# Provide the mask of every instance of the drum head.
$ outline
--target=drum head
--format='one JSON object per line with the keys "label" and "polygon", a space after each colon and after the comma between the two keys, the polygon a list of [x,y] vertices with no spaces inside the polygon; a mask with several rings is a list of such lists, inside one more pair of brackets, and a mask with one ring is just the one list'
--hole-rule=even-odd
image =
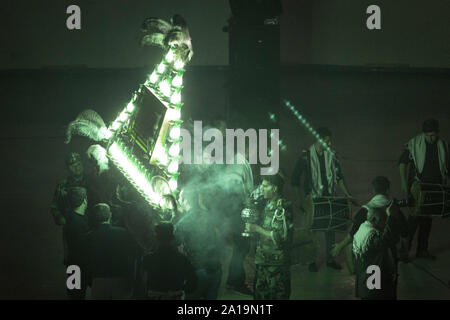
{"label": "drum head", "polygon": [[347,198],[339,197],[323,197],[314,199],[314,203],[313,222],[310,230],[317,231],[328,231],[347,232],[350,221],[351,209],[351,205]]}

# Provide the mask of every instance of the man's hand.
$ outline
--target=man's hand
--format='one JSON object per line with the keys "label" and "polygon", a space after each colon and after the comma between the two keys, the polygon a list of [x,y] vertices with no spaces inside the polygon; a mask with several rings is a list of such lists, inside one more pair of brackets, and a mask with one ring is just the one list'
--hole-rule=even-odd
{"label": "man's hand", "polygon": [[245,231],[251,233],[253,233],[258,232],[258,228],[261,228],[258,225],[250,223],[246,223],[245,226]]}
{"label": "man's hand", "polygon": [[340,253],[342,249],[339,243],[333,245],[331,250],[330,253],[332,257],[337,257]]}
{"label": "man's hand", "polygon": [[398,213],[399,211],[399,207],[396,201],[392,201],[388,208],[386,210],[387,215],[390,216],[391,214],[395,214],[394,215]]}

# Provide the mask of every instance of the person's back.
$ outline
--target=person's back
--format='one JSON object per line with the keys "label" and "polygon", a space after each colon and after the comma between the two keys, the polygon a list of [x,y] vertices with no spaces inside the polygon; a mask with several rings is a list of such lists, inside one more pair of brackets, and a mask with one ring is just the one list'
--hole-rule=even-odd
{"label": "person's back", "polygon": [[90,247],[90,252],[91,270],[93,277],[101,277],[105,278],[110,277],[133,277],[133,272],[136,247],[133,240],[128,232],[125,228],[113,226],[109,224],[102,224],[88,235],[88,239]]}
{"label": "person's back", "polygon": [[197,289],[193,294],[188,296],[188,298],[197,299],[202,299],[215,300],[217,297],[221,279],[220,248],[218,244],[218,240],[216,228],[216,224],[210,212],[199,206],[193,210],[187,215],[182,218],[177,224],[177,237],[182,244],[188,258],[194,266],[198,281]]}
{"label": "person's back", "polygon": [[93,279],[92,292],[93,299],[109,299],[113,298],[124,299],[129,298],[131,294],[137,248],[136,244],[126,229],[110,225],[111,213],[107,204],[97,204],[94,208],[94,214],[99,226],[94,230],[88,234],[87,239],[89,247],[89,268]]}
{"label": "person's back", "polygon": [[[390,226],[390,214],[386,215],[386,211],[381,208],[369,208],[367,220],[362,224],[354,236],[353,241],[353,252],[355,256],[356,278],[355,286],[356,296],[365,299],[396,299],[395,287],[396,269],[394,258],[390,249],[390,245],[392,242],[392,232]],[[371,274],[367,269],[371,266],[378,266],[381,273],[380,288],[370,289],[367,285],[367,281]]]}
{"label": "person's back", "polygon": [[183,297],[185,291],[192,292],[196,285],[196,278],[195,271],[191,263],[184,255],[179,252],[174,244],[173,229],[173,225],[164,223],[156,227],[155,230],[157,236],[157,240],[159,244],[158,248],[155,252],[144,257],[144,267],[147,277],[147,297],[150,299],[179,299]]}
{"label": "person's back", "polygon": [[65,224],[63,228],[66,246],[66,265],[76,265],[80,267],[82,271],[82,285],[80,290],[76,289],[68,289],[67,293],[70,299],[85,299],[85,289],[89,282],[89,275],[87,262],[86,258],[87,254],[86,239],[86,235],[89,230],[87,218],[85,214],[87,206],[86,188],[75,187],[70,189],[69,190],[68,195],[70,211],[65,214]]}

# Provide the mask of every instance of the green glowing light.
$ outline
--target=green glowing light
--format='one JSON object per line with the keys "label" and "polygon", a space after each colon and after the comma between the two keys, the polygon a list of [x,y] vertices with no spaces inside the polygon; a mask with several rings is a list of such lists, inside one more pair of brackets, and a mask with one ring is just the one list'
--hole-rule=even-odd
{"label": "green glowing light", "polygon": [[177,179],[174,177],[172,177],[169,182],[169,186],[172,191],[175,191],[177,188]]}
{"label": "green glowing light", "polygon": [[168,52],[165,58],[167,62],[171,63],[172,62],[174,58],[174,54],[172,50],[168,50],[170,51]]}
{"label": "green glowing light", "polygon": [[168,109],[166,114],[169,121],[175,121],[180,119],[181,115],[181,114],[180,110],[176,109]]}
{"label": "green glowing light", "polygon": [[171,162],[168,167],[168,172],[174,174],[172,173],[176,173],[178,170],[178,162],[179,161],[175,160]]}
{"label": "green glowing light", "polygon": [[165,150],[161,145],[157,144],[154,149],[153,153],[156,158],[162,165],[167,166],[168,162],[168,158]]}
{"label": "green glowing light", "polygon": [[109,151],[110,155],[117,166],[125,175],[127,178],[144,197],[144,198],[151,203],[156,201],[159,196],[152,191],[151,185],[147,177],[147,172],[137,169],[143,165],[133,163],[127,155],[125,151],[115,142],[110,146]]}
{"label": "green glowing light", "polygon": [[160,74],[162,74],[165,70],[166,67],[164,63],[162,62],[158,65],[157,70],[157,72]]}
{"label": "green glowing light", "polygon": [[100,136],[101,136],[105,139],[110,139],[112,135],[112,133],[109,129],[105,128],[101,128],[100,131]]}
{"label": "green glowing light", "polygon": [[175,157],[179,155],[180,151],[180,145],[177,143],[173,144],[169,149],[169,154],[170,156]]}
{"label": "green glowing light", "polygon": [[180,92],[174,92],[171,97],[171,103],[173,104],[177,104],[181,102],[181,96]]}
{"label": "green glowing light", "polygon": [[111,128],[113,131],[116,131],[120,126],[121,125],[119,121],[115,120],[112,125]]}
{"label": "green glowing light", "polygon": [[128,119],[128,115],[124,110],[120,115],[118,119],[120,122],[124,122]]}
{"label": "green glowing light", "polygon": [[179,60],[177,60],[174,65],[175,69],[179,70],[183,68],[184,66],[184,65],[183,61]]}
{"label": "green glowing light", "polygon": [[158,75],[154,72],[153,72],[150,77],[150,83],[154,84],[155,83],[156,83],[158,79]]}
{"label": "green glowing light", "polygon": [[326,149],[328,151],[333,152],[331,149],[320,136],[316,130],[310,125],[294,107],[295,106],[291,105],[289,101],[285,101],[285,105],[291,110],[298,119],[310,132]]}
{"label": "green glowing light", "polygon": [[170,96],[171,90],[170,86],[167,80],[163,80],[159,85],[159,88],[162,93],[166,96]]}
{"label": "green glowing light", "polygon": [[178,76],[175,76],[172,82],[172,85],[176,87],[180,87],[182,84],[182,76],[180,75],[176,75]]}
{"label": "green glowing light", "polygon": [[134,111],[135,107],[133,103],[131,101],[127,106],[126,110],[128,111],[126,112],[132,113]]}
{"label": "green glowing light", "polygon": [[170,131],[169,135],[171,139],[175,140],[179,138],[181,134],[181,129],[178,127],[173,127]]}

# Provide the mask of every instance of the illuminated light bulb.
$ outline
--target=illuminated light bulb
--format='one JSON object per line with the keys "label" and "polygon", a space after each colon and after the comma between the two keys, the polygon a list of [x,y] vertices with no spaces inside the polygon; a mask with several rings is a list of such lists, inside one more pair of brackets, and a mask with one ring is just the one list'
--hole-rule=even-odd
{"label": "illuminated light bulb", "polygon": [[304,118],[301,120],[304,125],[306,122],[306,120]]}
{"label": "illuminated light bulb", "polygon": [[159,204],[161,202],[162,198],[159,194],[153,192],[150,196],[151,201],[156,204]]}
{"label": "illuminated light bulb", "polygon": [[168,80],[166,80],[162,81],[159,85],[159,88],[162,93],[166,96],[170,96],[170,86],[168,82],[166,81]]}
{"label": "illuminated light bulb", "polygon": [[177,188],[177,180],[174,178],[172,178],[169,182],[169,186],[172,191],[175,191]]}
{"label": "illuminated light bulb", "polygon": [[158,75],[154,72],[153,72],[150,77],[150,83],[155,84],[158,79]]}
{"label": "illuminated light bulb", "polygon": [[175,139],[174,140],[179,138],[181,134],[181,129],[178,127],[174,127],[170,130],[170,134],[169,134],[171,139]]}
{"label": "illuminated light bulb", "polygon": [[167,112],[167,119],[170,121],[175,121],[180,119],[181,115],[181,114],[180,110],[176,109],[168,109]]}
{"label": "illuminated light bulb", "polygon": [[164,148],[160,145],[159,144],[155,147],[154,152],[154,153],[158,161],[163,165],[167,165],[168,161],[168,158]]}
{"label": "illuminated light bulb", "polygon": [[168,168],[168,172],[171,173],[176,173],[178,170],[178,161],[174,160],[176,161],[172,161],[169,165]]}
{"label": "illuminated light bulb", "polygon": [[172,50],[168,50],[170,51],[168,52],[165,58],[167,62],[171,63],[172,62],[174,58],[174,54]]}
{"label": "illuminated light bulb", "polygon": [[174,144],[170,147],[169,151],[169,155],[172,155],[170,156],[175,157],[179,155],[180,151],[180,146],[177,142],[176,144]]}
{"label": "illuminated light bulb", "polygon": [[185,66],[184,65],[183,61],[179,60],[177,60],[174,65],[175,68],[177,69],[181,69]]}
{"label": "illuminated light bulb", "polygon": [[176,76],[175,76],[172,82],[172,85],[176,87],[180,87],[182,84],[182,76],[178,75]]}
{"label": "illuminated light bulb", "polygon": [[112,130],[116,131],[120,126],[120,124],[117,120],[113,122],[112,127],[111,125]]}
{"label": "illuminated light bulb", "polygon": [[160,74],[161,74],[165,71],[165,67],[166,68],[164,63],[161,62],[158,66],[157,68],[157,72]]}
{"label": "illuminated light bulb", "polygon": [[133,103],[131,102],[129,103],[128,104],[126,110],[131,113],[132,112],[134,111],[135,107]]}
{"label": "illuminated light bulb", "polygon": [[119,121],[123,122],[127,120],[128,116],[129,115],[125,112],[122,112],[119,117],[119,119],[118,117]]}
{"label": "illuminated light bulb", "polygon": [[101,128],[99,134],[101,138],[106,139],[110,139],[112,135],[112,133],[109,129],[105,128]]}
{"label": "illuminated light bulb", "polygon": [[181,96],[180,92],[175,92],[171,97],[171,103],[173,104],[177,104],[181,102]]}

